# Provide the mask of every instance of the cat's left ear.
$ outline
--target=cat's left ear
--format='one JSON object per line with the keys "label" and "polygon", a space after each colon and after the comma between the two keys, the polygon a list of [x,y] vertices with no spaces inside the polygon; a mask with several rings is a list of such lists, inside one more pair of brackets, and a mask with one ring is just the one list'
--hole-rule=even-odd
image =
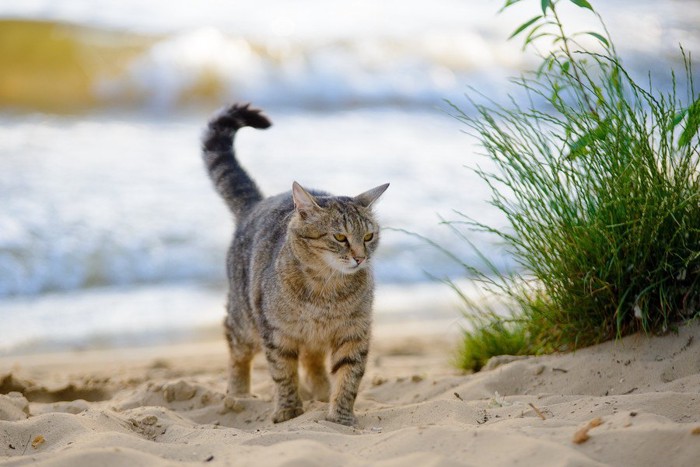
{"label": "cat's left ear", "polygon": [[354,201],[361,205],[365,207],[370,207],[386,190],[391,184],[387,183],[371,189],[361,194],[354,197]]}
{"label": "cat's left ear", "polygon": [[304,218],[311,212],[315,210],[321,209],[318,205],[313,196],[304,189],[300,184],[295,181],[292,187],[292,195],[295,206],[300,215]]}

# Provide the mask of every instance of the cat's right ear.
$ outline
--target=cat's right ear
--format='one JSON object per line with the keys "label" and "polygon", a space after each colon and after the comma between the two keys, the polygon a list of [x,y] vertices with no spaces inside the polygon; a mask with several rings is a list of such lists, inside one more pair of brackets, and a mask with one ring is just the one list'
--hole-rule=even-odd
{"label": "cat's right ear", "polygon": [[292,195],[297,213],[298,211],[302,218],[306,218],[310,213],[316,210],[321,209],[316,202],[313,196],[309,193],[298,183],[294,180],[292,187]]}
{"label": "cat's right ear", "polygon": [[364,207],[369,208],[386,190],[390,184],[386,183],[365,192],[355,197],[354,200]]}

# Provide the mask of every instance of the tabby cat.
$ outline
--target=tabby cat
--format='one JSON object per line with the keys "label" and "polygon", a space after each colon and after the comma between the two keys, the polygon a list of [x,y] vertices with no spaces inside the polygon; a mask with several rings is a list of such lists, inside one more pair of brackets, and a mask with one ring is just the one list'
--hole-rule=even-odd
{"label": "tabby cat", "polygon": [[[257,186],[235,158],[233,140],[237,130],[246,126],[263,129],[272,124],[260,111],[245,106],[233,105],[215,116],[209,123],[203,139],[203,156],[206,167],[215,187],[236,218],[236,230],[227,258],[229,289],[225,331],[230,351],[230,374],[228,394],[242,395],[250,392],[251,359],[258,350],[264,350],[272,378],[276,385],[275,408],[271,418],[276,424],[303,414],[299,388],[298,363],[304,367],[306,387],[315,399],[329,402],[327,420],[347,425],[355,425],[354,404],[368,356],[374,286],[370,263],[379,241],[379,227],[370,207],[390,185],[384,184],[354,197],[335,196],[319,191],[308,191],[294,181],[291,192],[264,198]],[[335,378],[331,386],[326,369],[326,357],[330,354],[330,372]]]}

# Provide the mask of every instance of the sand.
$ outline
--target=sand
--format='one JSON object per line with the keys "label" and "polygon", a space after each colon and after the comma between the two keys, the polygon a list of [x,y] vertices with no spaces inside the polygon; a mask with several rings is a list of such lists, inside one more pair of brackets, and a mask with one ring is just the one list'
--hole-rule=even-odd
{"label": "sand", "polygon": [[326,403],[305,401],[305,413],[296,419],[276,425],[269,420],[273,387],[262,358],[255,361],[253,379],[254,398],[236,399],[224,397],[226,350],[223,340],[167,346],[0,358],[0,465],[81,466],[158,466],[175,465],[250,466],[365,465],[392,466],[485,466],[542,465],[700,466],[700,325],[694,324],[662,337],[633,336],[569,354],[521,359],[500,358],[478,374],[464,374],[452,367],[450,360],[456,332],[388,331],[378,331],[356,406],[360,426],[351,428],[324,421]]}

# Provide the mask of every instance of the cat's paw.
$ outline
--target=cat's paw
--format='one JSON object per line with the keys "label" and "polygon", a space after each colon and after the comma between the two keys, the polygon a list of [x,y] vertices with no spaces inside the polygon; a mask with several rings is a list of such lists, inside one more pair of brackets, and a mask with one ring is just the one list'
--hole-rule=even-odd
{"label": "cat's paw", "polygon": [[350,413],[330,413],[326,416],[326,420],[332,422],[352,427],[357,426],[358,422],[357,418],[354,414]]}
{"label": "cat's paw", "polygon": [[321,402],[329,402],[330,397],[329,396],[329,392],[331,391],[326,390],[324,391],[316,391],[314,395],[314,399]]}
{"label": "cat's paw", "polygon": [[244,411],[246,407],[241,398],[232,396],[230,395],[226,395],[223,401],[223,406],[220,413],[225,413],[229,411],[236,413],[240,413]]}
{"label": "cat's paw", "polygon": [[272,421],[275,423],[279,423],[287,421],[299,416],[303,414],[303,409],[300,407],[294,407],[290,408],[285,408],[276,410],[272,415]]}

